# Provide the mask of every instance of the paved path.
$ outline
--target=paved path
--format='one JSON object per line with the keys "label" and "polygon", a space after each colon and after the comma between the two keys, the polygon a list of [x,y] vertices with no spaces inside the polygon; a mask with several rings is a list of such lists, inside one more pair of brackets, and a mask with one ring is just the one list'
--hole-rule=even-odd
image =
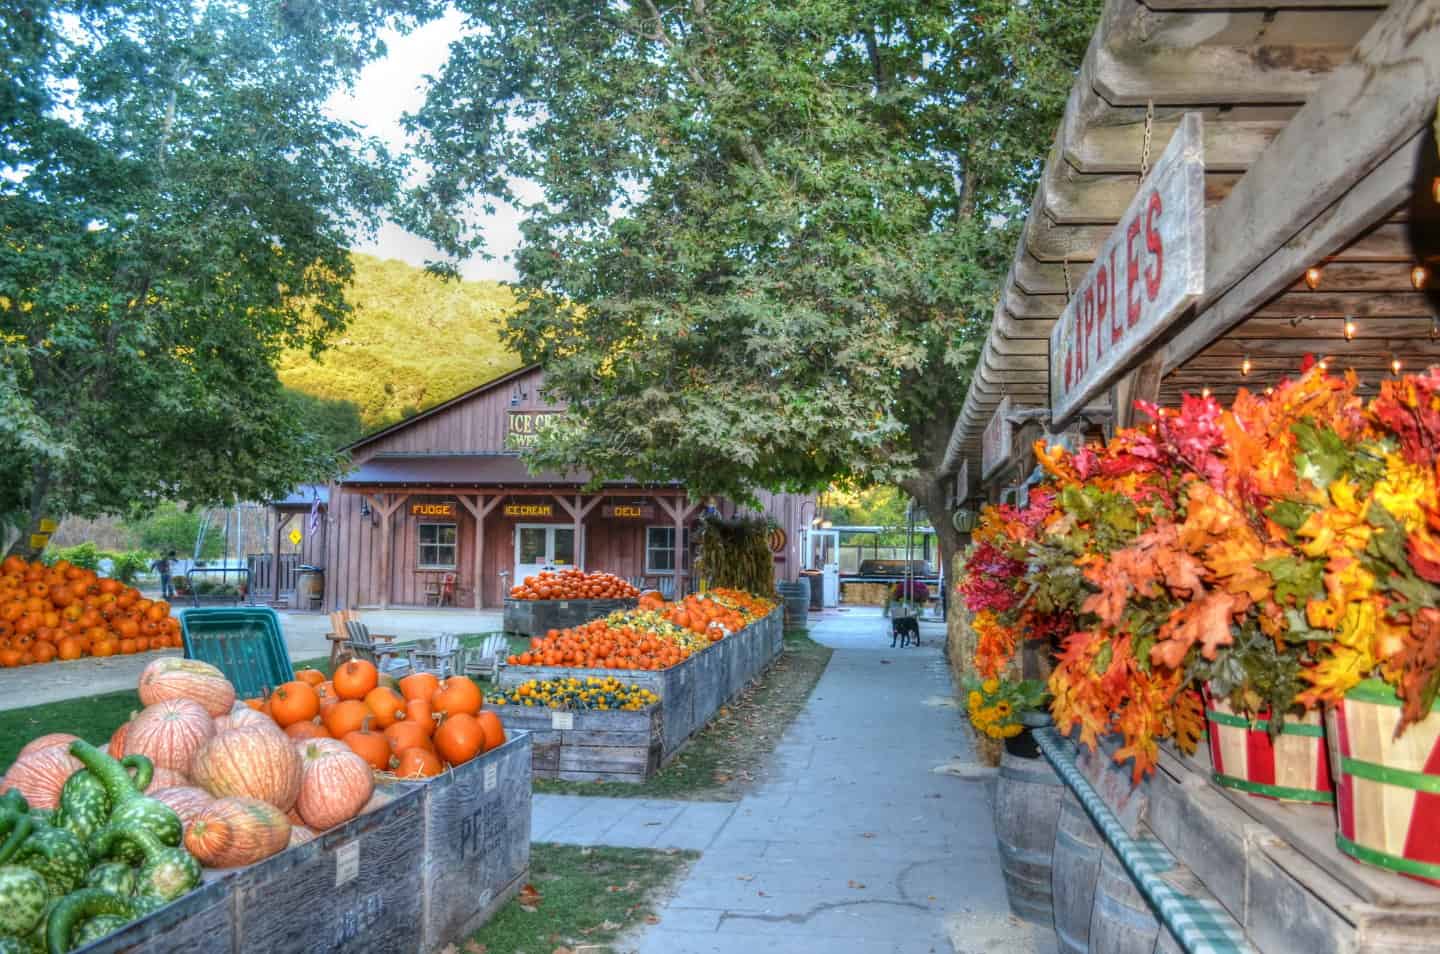
{"label": "paved path", "polygon": [[[144,667],[160,655],[181,655],[179,649],[126,656],[95,658],[0,670],[0,711],[39,704],[134,688]],[[411,610],[365,611],[363,616],[374,632],[392,634],[403,640],[429,637],[441,632],[469,633],[499,631],[503,614],[498,610],[415,609]],[[324,635],[330,631],[328,614],[281,612],[282,629],[292,661],[329,655],[330,645]]]}
{"label": "paved path", "polygon": [[928,624],[923,648],[891,651],[883,618],[858,611],[830,615],[812,626],[812,635],[837,650],[808,704],[782,739],[758,787],[737,804],[693,803],[545,796],[535,798],[534,840],[700,850],[704,853],[659,913],[661,921],[635,942],[640,954],[757,954],[762,951],[834,954],[1006,953],[1053,951],[1053,936],[1035,934],[1008,914],[992,822],[993,781],[965,781],[936,768],[971,756],[969,744],[953,705],[950,679],[940,652],[942,629]]}

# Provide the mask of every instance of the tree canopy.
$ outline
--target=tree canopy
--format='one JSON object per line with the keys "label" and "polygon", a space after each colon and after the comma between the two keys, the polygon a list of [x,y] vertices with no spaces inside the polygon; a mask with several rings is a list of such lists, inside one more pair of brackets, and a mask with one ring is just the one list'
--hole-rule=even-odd
{"label": "tree canopy", "polygon": [[837,481],[899,482],[933,514],[945,512],[939,463],[1033,187],[1099,6],[1096,0],[973,0],[938,4],[916,0],[789,0],[727,5],[694,0],[587,0],[559,5],[539,0],[471,0],[460,5],[472,22],[412,123],[433,173],[411,207],[411,223],[457,257],[485,250],[462,210],[473,200],[521,203],[520,181],[535,183],[542,197],[527,205],[517,265],[524,308],[509,321],[509,337],[525,359],[545,363],[548,389],[570,404],[566,422],[551,428],[531,459],[541,465],[580,464],[598,475],[683,480],[693,491],[743,497],[755,488],[814,490]]}
{"label": "tree canopy", "polygon": [[22,528],[44,517],[126,511],[164,497],[202,503],[264,498],[334,470],[335,450],[306,434],[272,367],[285,348],[319,350],[350,314],[342,291],[353,270],[347,250],[358,230],[373,229],[398,190],[401,165],[363,131],[326,115],[324,101],[385,50],[377,35],[384,25],[403,29],[426,15],[419,0],[258,0],[46,0],[0,6],[0,44],[6,68],[0,76],[0,519]]}

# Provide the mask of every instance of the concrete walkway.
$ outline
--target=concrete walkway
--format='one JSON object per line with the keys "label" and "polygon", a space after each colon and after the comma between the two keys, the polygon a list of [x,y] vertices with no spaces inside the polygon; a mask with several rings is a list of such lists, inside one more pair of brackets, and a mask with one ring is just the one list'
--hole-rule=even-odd
{"label": "concrete walkway", "polygon": [[859,610],[813,620],[811,635],[837,650],[806,708],[785,734],[756,789],[734,805],[548,796],[535,798],[534,840],[699,850],[704,853],[659,913],[661,920],[634,943],[641,954],[756,954],[761,951],[836,954],[925,954],[940,952],[1027,954],[1054,950],[1053,936],[1012,919],[1006,902],[992,822],[993,781],[966,781],[944,771],[946,764],[970,759],[970,745],[953,704],[950,678],[941,655],[942,627],[927,624],[921,649],[890,650],[886,619]]}
{"label": "concrete walkway", "polygon": [[[0,711],[135,688],[141,672],[153,659],[165,655],[181,655],[179,649],[125,656],[93,658],[0,670]],[[492,632],[501,629],[501,610],[435,609],[364,611],[363,616],[373,632],[392,634],[402,641],[432,637],[441,632],[466,633]],[[280,611],[282,630],[292,661],[329,656],[330,644],[324,635],[331,631],[328,614]]]}

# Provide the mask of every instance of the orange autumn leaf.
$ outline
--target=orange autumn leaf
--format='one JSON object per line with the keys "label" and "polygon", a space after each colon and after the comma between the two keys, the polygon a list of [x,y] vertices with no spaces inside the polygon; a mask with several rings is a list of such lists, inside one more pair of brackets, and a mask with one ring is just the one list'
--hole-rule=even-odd
{"label": "orange autumn leaf", "polygon": [[1151,662],[1173,669],[1180,669],[1190,648],[1198,643],[1205,658],[1213,661],[1219,648],[1232,644],[1231,621],[1234,616],[1248,608],[1250,602],[1245,596],[1220,590],[1215,590],[1176,609],[1159,631],[1159,638],[1150,651]]}

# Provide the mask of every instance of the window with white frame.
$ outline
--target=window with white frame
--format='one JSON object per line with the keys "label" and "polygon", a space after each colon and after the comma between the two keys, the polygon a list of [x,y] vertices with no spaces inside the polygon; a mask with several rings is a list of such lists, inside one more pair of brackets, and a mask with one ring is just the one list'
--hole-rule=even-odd
{"label": "window with white frame", "polygon": [[[645,570],[646,574],[668,574],[674,572],[674,535],[675,531],[673,526],[651,526],[646,528],[646,549]],[[682,538],[682,569],[689,569],[689,531],[687,527]]]}
{"label": "window with white frame", "polygon": [[423,568],[434,568],[453,569],[456,565],[457,539],[457,524],[427,523],[418,526],[419,552],[419,566]]}

